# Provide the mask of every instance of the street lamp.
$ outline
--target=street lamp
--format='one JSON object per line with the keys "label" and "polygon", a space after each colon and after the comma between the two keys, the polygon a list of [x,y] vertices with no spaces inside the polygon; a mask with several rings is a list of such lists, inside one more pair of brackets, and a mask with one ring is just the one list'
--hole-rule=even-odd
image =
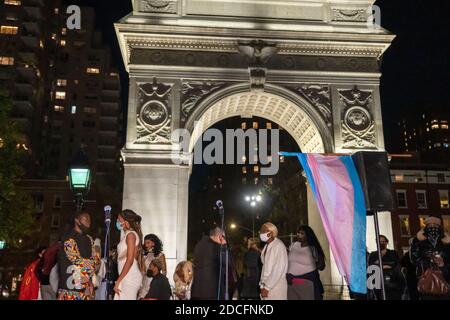
{"label": "street lamp", "polygon": [[[262,198],[261,193],[259,193],[254,195],[248,196],[245,197],[246,202],[250,203],[250,206],[254,208],[255,207],[256,207],[258,203],[262,201]],[[255,235],[255,225],[254,218],[255,220],[255,215],[253,212],[252,217],[252,236],[254,239]]]}
{"label": "street lamp", "polygon": [[242,226],[234,223],[231,223],[230,226],[230,228],[234,230],[235,229],[239,228],[253,233],[255,231],[248,228]]}
{"label": "street lamp", "polygon": [[91,180],[91,171],[89,165],[88,159],[84,152],[79,151],[70,164],[68,172],[70,187],[74,195],[76,204],[77,212],[81,212],[83,204],[83,198],[89,191]]}

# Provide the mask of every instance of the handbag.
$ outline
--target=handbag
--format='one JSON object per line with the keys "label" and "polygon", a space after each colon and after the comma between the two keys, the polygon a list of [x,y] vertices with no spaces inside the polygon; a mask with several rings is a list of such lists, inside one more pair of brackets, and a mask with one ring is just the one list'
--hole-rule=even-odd
{"label": "handbag", "polygon": [[446,295],[450,293],[450,286],[445,280],[442,272],[439,268],[435,266],[431,266],[419,277],[417,288],[419,293],[424,294],[422,295],[442,296]]}

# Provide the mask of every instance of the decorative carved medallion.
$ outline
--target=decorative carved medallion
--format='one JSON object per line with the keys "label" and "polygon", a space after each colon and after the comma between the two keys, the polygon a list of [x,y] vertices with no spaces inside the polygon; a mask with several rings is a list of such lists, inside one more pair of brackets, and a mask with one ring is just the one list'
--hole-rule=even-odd
{"label": "decorative carved medallion", "polygon": [[339,90],[339,94],[340,100],[343,105],[341,117],[342,132],[343,148],[348,149],[376,149],[375,122],[371,113],[372,104],[373,102],[372,95],[372,91],[359,90],[356,85],[352,90]]}
{"label": "decorative carved medallion", "polygon": [[183,80],[181,90],[182,95],[181,116],[181,123],[183,126],[191,112],[192,113],[200,99],[225,85],[225,83],[221,82],[205,82],[195,81],[189,82]]}
{"label": "decorative carved medallion", "polygon": [[367,10],[361,9],[343,9],[335,8],[333,9],[332,10],[332,20],[335,21],[343,21],[360,22],[366,22],[368,17]]}
{"label": "decorative carved medallion", "polygon": [[141,0],[141,3],[140,10],[144,12],[155,13],[165,13],[176,14],[177,12],[177,4],[178,0]]}
{"label": "decorative carved medallion", "polygon": [[332,127],[332,110],[331,101],[330,90],[328,85],[318,84],[302,84],[295,90],[298,92],[318,109],[322,115],[328,127]]}
{"label": "decorative carved medallion", "polygon": [[170,93],[172,86],[159,83],[158,84],[155,77],[153,83],[147,83],[139,85],[139,107],[137,111],[137,138],[135,143],[138,144],[170,143],[171,125],[171,113],[168,107]]}

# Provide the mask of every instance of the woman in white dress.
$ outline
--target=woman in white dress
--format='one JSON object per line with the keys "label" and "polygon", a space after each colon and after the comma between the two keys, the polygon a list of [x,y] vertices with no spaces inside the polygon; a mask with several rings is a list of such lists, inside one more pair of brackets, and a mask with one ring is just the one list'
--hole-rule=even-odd
{"label": "woman in white dress", "polygon": [[115,293],[114,300],[137,300],[138,292],[141,287],[144,269],[142,250],[142,233],[140,224],[141,220],[141,217],[131,210],[125,210],[119,214],[116,226],[119,230],[123,231],[123,236],[117,247],[118,257],[118,266],[119,276],[115,284],[114,291]]}

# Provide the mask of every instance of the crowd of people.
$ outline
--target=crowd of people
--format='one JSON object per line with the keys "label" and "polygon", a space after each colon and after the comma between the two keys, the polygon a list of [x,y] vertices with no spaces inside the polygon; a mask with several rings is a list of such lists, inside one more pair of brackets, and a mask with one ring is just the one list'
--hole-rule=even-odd
{"label": "crowd of people", "polygon": [[[208,236],[204,236],[195,247],[193,261],[183,261],[178,264],[173,275],[174,288],[172,288],[167,277],[167,266],[162,242],[156,234],[142,235],[141,217],[132,210],[122,210],[115,225],[122,235],[116,251],[116,276],[108,298],[106,278],[106,260],[101,258],[101,244],[99,239],[94,240],[89,234],[91,223],[90,214],[84,211],[75,215],[72,230],[59,241],[46,248],[38,248],[35,259],[26,269],[21,286],[19,300],[104,300],[112,298],[116,300],[216,300],[231,299],[237,290],[239,299],[264,300],[323,300],[324,291],[319,272],[325,269],[326,261],[324,252],[313,230],[308,225],[298,228],[296,240],[288,247],[279,239],[277,226],[269,222],[262,225],[259,234],[259,239],[253,238],[247,240],[247,250],[243,259],[245,271],[239,278],[236,273],[234,257],[228,245],[225,231],[218,227],[212,228]],[[388,249],[389,240],[384,236],[379,236],[386,296],[389,300],[412,299],[450,299],[450,238],[443,230],[441,220],[435,217],[429,217],[424,228],[410,242],[410,250],[401,260],[395,250]],[[381,289],[375,289],[364,295],[353,295],[358,299],[382,299]],[[367,254],[367,265],[379,265],[378,251]]]}

